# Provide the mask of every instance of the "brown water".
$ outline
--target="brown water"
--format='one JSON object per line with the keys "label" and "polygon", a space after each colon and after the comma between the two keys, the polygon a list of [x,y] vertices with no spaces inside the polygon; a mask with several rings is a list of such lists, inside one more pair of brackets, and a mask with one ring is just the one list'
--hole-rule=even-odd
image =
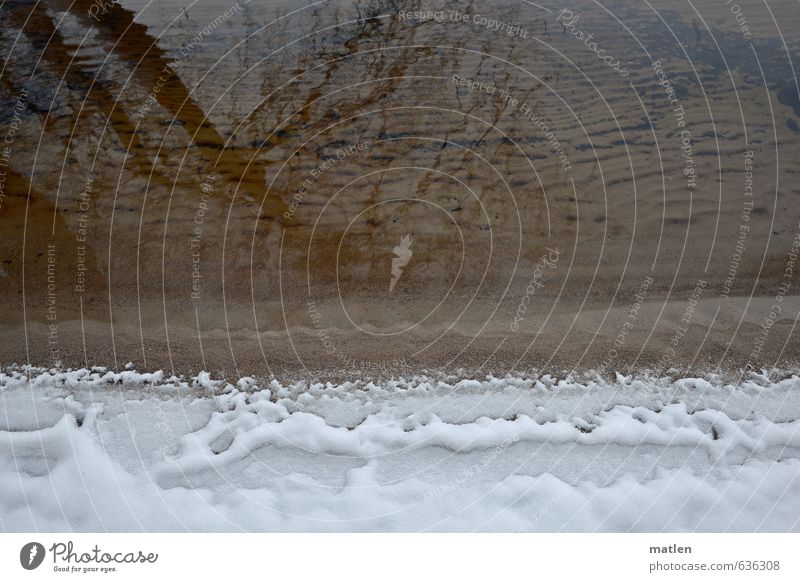
{"label": "brown water", "polygon": [[[676,2],[569,5],[518,3],[322,2],[305,7],[290,2],[106,3],[52,1],[4,3],[0,23],[3,157],[0,363],[124,366],[238,374],[410,372],[436,368],[486,371],[643,368],[727,369],[797,363],[798,267],[792,263],[793,242],[800,233],[797,179],[800,136],[796,77],[800,13],[795,3],[740,3],[736,14],[723,2],[701,7]],[[419,10],[443,10],[430,19]]]}

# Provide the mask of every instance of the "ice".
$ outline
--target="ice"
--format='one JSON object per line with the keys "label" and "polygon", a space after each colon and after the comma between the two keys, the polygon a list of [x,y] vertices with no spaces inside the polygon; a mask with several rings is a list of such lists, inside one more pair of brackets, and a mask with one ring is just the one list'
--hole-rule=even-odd
{"label": "ice", "polygon": [[230,384],[205,374],[189,379],[127,371],[85,370],[62,372],[25,369],[0,374],[0,529],[7,531],[424,531],[800,531],[800,378],[784,373],[782,379],[751,375],[734,385],[715,378],[619,377],[611,384],[596,377],[485,378],[448,382],[416,378],[380,383],[290,384],[246,378]]}

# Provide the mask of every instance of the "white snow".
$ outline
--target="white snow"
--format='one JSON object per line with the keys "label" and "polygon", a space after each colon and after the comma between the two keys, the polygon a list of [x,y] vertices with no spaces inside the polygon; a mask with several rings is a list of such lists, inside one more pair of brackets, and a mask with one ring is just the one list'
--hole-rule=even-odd
{"label": "white snow", "polygon": [[685,379],[619,377],[611,385],[597,378],[493,378],[433,383],[424,377],[383,383],[285,385],[245,377],[232,386],[205,373],[185,381],[157,372],[153,374],[80,370],[62,373],[25,369],[0,374],[0,531],[423,531],[799,531],[800,527],[800,381],[796,374],[773,382],[763,373],[731,386],[714,377]]}

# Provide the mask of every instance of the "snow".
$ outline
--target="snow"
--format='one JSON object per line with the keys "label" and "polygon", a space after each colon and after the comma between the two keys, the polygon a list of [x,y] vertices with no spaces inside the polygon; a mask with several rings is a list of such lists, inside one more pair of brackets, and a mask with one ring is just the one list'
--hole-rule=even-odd
{"label": "snow", "polygon": [[189,380],[131,370],[115,373],[100,369],[63,372],[23,369],[0,374],[0,529],[8,531],[799,531],[800,523],[800,379],[795,374],[772,380],[766,373],[732,384],[715,377],[680,379],[618,376],[611,384],[591,375],[562,379],[516,377],[437,381],[422,377],[381,383],[291,384],[244,378],[232,385],[205,373]]}

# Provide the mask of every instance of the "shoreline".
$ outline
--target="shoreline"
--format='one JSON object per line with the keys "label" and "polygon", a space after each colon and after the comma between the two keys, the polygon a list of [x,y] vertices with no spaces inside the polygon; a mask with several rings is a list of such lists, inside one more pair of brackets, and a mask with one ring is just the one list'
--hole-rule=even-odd
{"label": "shoreline", "polygon": [[[359,316],[366,322],[359,330],[350,329],[330,300],[314,304],[314,319],[302,302],[271,307],[260,316],[261,331],[252,328],[253,306],[230,304],[227,309],[184,310],[184,319],[178,319],[179,308],[169,305],[168,327],[160,323],[158,306],[116,308],[113,322],[84,319],[58,323],[54,350],[52,324],[45,321],[0,326],[0,367],[29,364],[45,367],[79,368],[97,366],[121,370],[130,362],[139,370],[161,370],[190,376],[206,371],[231,379],[251,375],[296,379],[327,377],[387,377],[433,371],[445,375],[465,370],[472,374],[543,373],[560,374],[596,371],[602,374],[660,372],[675,368],[687,375],[713,373],[732,376],[747,368],[791,368],[800,363],[800,352],[790,340],[800,314],[800,297],[786,296],[781,305],[781,317],[765,324],[760,314],[773,302],[772,296],[726,299],[713,298],[697,289],[686,298],[667,301],[636,291],[634,303],[602,309],[597,299],[581,311],[569,302],[553,303],[551,298],[532,296],[524,318],[520,320],[517,294],[502,304],[504,316],[486,320],[485,315],[499,311],[495,302],[474,301],[474,310],[458,318],[451,312],[434,313],[423,325],[414,325],[416,313],[424,313],[425,300],[402,303],[403,320],[383,321],[385,302],[361,300]],[[141,327],[124,323],[141,317]]]}

